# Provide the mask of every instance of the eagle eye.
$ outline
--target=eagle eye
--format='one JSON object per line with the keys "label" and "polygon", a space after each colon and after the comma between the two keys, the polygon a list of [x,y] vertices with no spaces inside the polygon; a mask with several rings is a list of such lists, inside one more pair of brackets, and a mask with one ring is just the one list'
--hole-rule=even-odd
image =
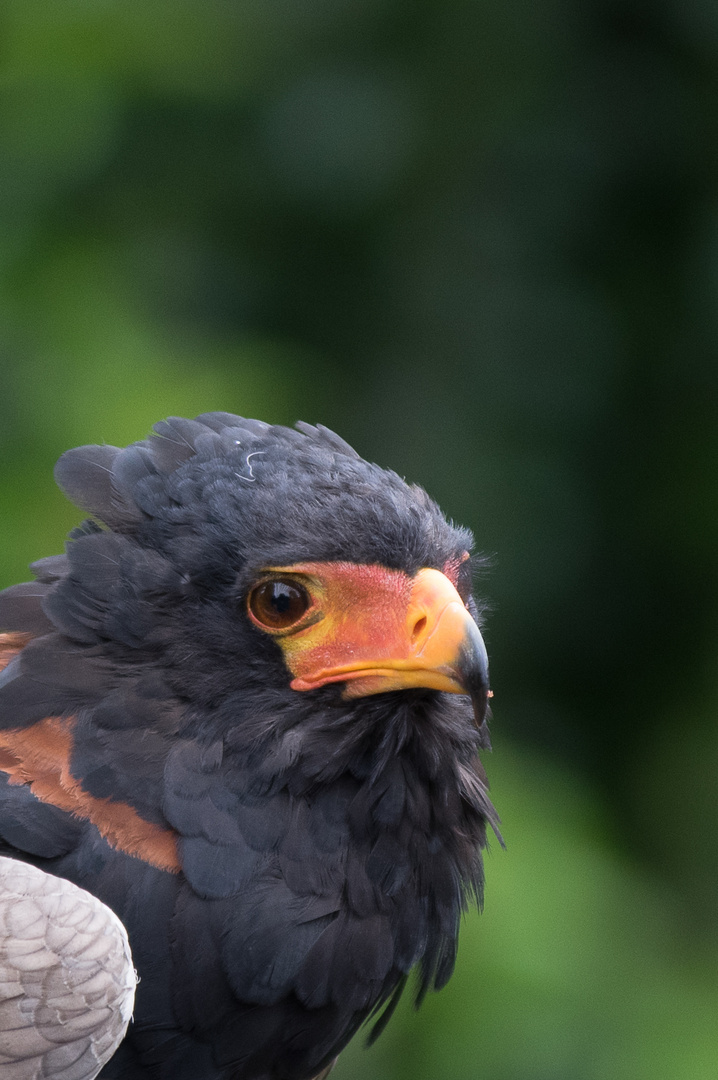
{"label": "eagle eye", "polygon": [[298,622],[310,607],[311,601],[307,590],[298,583],[284,579],[272,579],[260,583],[250,592],[248,601],[249,611],[254,621],[264,629],[278,631],[289,629]]}

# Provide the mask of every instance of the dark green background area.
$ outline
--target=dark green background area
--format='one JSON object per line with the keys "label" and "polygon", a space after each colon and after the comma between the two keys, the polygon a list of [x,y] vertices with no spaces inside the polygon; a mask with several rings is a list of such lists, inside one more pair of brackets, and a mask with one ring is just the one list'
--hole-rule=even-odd
{"label": "dark green background area", "polygon": [[58,551],[79,515],[52,486],[52,463],[66,447],[88,442],[127,443],[164,416],[222,409],[286,424],[300,418],[333,426],[365,455],[424,485],[453,518],[470,526],[493,565],[479,586],[493,608],[487,631],[493,670],[495,752],[487,763],[508,846],[489,854],[486,913],[467,917],[455,980],[416,1015],[407,1004],[368,1055],[356,1041],[335,1072],[339,1080],[714,1080],[718,1064],[718,249],[718,5],[706,0],[179,0],[5,0],[0,15],[0,585],[25,579],[30,560]]}

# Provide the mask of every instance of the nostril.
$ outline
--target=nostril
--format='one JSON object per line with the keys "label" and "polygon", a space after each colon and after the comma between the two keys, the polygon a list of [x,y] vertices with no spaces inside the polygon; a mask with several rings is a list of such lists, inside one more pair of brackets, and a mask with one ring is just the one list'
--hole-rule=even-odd
{"label": "nostril", "polygon": [[416,622],[413,628],[412,635],[412,642],[415,642],[424,630],[427,623],[427,619],[425,615],[422,615]]}

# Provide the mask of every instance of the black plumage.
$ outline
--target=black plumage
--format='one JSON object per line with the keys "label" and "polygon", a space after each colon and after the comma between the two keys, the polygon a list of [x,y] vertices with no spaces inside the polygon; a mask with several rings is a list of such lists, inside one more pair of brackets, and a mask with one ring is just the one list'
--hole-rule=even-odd
{"label": "black plumage", "polygon": [[486,824],[496,824],[476,748],[487,743],[484,688],[477,726],[469,699],[428,685],[347,697],[343,682],[330,682],[304,693],[292,688],[286,652],[247,617],[247,594],[266,569],[304,564],[375,566],[413,581],[426,568],[455,574],[461,600],[476,614],[470,592],[469,533],[449,523],[424,491],[363,460],[341,439],[321,426],[275,427],[223,413],[162,422],[149,439],[126,448],[82,447],[64,454],[55,471],[59,485],[92,518],[73,533],[66,554],[35,563],[36,582],[0,593],[0,626],[9,662],[0,676],[0,827],[2,850],[79,884],[113,908],[127,928],[140,980],[130,1034],[100,1075],[119,1080],[309,1080],[327,1068],[358,1027],[384,1003],[393,1004],[411,969],[418,965],[418,993],[443,985],[452,973],[460,914],[470,899],[481,900]]}

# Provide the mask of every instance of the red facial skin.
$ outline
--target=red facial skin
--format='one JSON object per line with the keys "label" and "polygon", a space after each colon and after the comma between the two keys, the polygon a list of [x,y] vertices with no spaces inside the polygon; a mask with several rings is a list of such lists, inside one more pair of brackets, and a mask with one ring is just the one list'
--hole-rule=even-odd
{"label": "red facial skin", "polygon": [[[250,617],[262,629],[277,638],[293,677],[291,687],[301,692],[333,682],[345,682],[344,697],[357,697],[408,687],[427,687],[455,693],[466,693],[457,667],[463,645],[470,636],[481,636],[449,576],[434,569],[422,569],[414,576],[377,565],[365,565],[342,562],[309,562],[269,568],[262,580],[280,579],[302,585],[311,600],[308,609],[292,626],[279,630],[262,625],[249,608]],[[461,560],[457,559],[445,566],[455,583]]]}

